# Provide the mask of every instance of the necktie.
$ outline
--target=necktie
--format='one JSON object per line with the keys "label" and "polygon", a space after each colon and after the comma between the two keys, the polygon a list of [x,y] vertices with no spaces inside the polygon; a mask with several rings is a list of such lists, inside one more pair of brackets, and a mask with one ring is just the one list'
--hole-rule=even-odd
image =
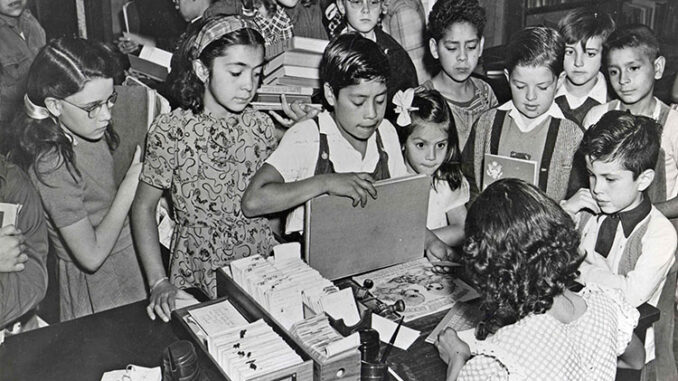
{"label": "necktie", "polygon": [[595,251],[600,254],[604,257],[607,257],[612,247],[616,233],[618,225],[620,222],[620,216],[617,214],[613,214],[606,217],[603,221],[599,229],[597,241],[595,247]]}

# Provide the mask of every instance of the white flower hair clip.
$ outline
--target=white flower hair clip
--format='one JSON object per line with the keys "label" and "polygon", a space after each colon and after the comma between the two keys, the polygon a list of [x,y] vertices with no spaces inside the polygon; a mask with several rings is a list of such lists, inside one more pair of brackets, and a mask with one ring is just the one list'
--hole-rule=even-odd
{"label": "white flower hair clip", "polygon": [[400,90],[394,95],[392,102],[395,106],[395,113],[399,114],[396,121],[397,125],[403,127],[408,125],[411,123],[411,119],[410,112],[418,110],[418,107],[412,107],[412,104],[415,92],[415,88],[410,88],[404,91]]}

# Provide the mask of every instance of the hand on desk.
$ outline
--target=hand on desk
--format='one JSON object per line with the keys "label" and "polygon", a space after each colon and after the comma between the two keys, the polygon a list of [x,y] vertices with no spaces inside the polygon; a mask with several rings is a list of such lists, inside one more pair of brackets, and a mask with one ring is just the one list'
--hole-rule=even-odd
{"label": "hand on desk", "polygon": [[186,292],[174,286],[166,279],[164,279],[151,290],[151,294],[149,298],[149,304],[146,309],[151,320],[155,320],[157,315],[165,322],[169,322],[172,310],[175,310],[175,303],[177,299],[189,299],[193,297]]}
{"label": "hand on desk", "polygon": [[441,331],[435,344],[441,358],[444,362],[448,364],[447,381],[456,380],[457,377],[461,369],[471,356],[471,352],[467,343],[461,340],[454,329],[448,327],[442,331]]}
{"label": "hand on desk", "polygon": [[29,259],[25,252],[26,248],[25,243],[25,238],[21,231],[13,225],[9,225],[0,229],[0,272],[16,272],[24,270],[24,263]]}

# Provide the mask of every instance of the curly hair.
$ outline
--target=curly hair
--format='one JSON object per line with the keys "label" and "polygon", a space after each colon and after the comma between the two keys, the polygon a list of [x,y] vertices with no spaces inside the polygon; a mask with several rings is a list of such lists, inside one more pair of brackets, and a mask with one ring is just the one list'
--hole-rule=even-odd
{"label": "curly hair", "polygon": [[430,36],[437,41],[441,39],[448,28],[458,22],[467,22],[473,25],[476,29],[478,38],[482,37],[486,20],[485,9],[480,6],[477,0],[440,0],[435,3],[429,16],[428,27]]}
{"label": "curly hair", "polygon": [[404,147],[409,136],[420,126],[430,123],[444,126],[448,136],[447,146],[448,150],[446,159],[436,171],[433,176],[433,185],[434,189],[438,180],[446,181],[452,190],[456,190],[460,186],[462,181],[461,162],[461,151],[459,147],[458,136],[454,119],[447,102],[437,90],[420,87],[416,89],[412,104],[417,110],[411,111],[412,123],[406,126],[399,126],[397,129],[401,146]]}
{"label": "curly hair", "polygon": [[478,197],[469,210],[465,225],[466,238],[462,256],[462,260],[473,284],[481,295],[481,319],[476,328],[476,337],[481,340],[494,333],[501,327],[512,324],[531,314],[543,314],[552,307],[554,298],[562,293],[567,284],[572,283],[578,274],[578,268],[585,256],[578,252],[580,239],[572,220],[558,204],[532,185],[517,179],[503,179],[492,184]]}
{"label": "curly hair", "polygon": [[180,108],[192,110],[194,114],[202,113],[204,107],[203,98],[205,90],[205,85],[194,72],[193,61],[198,58],[211,72],[214,60],[218,57],[223,56],[228,48],[235,45],[264,46],[265,42],[261,34],[256,29],[245,28],[234,31],[223,36],[205,47],[197,58],[196,54],[195,41],[203,26],[215,19],[231,16],[217,15],[202,20],[189,27],[185,36],[180,40],[177,51],[172,60],[172,70],[168,79],[169,87],[169,92],[172,96],[173,104],[177,104]]}
{"label": "curly hair", "polygon": [[[116,78],[118,67],[109,50],[101,43],[79,38],[60,38],[51,41],[38,53],[29,70],[26,95],[36,106],[45,107],[45,98],[63,99],[81,91],[90,80],[101,78]],[[36,169],[36,175],[40,182],[45,174],[37,170],[37,163],[53,155],[58,158],[58,165],[48,169],[53,172],[64,164],[75,180],[81,175],[77,168],[75,155],[72,142],[54,117],[39,120],[34,119],[21,112],[15,119],[13,125],[13,133],[19,144],[12,147],[8,157],[26,172],[33,165]],[[114,150],[119,142],[119,138],[109,123],[104,136],[110,150]]]}

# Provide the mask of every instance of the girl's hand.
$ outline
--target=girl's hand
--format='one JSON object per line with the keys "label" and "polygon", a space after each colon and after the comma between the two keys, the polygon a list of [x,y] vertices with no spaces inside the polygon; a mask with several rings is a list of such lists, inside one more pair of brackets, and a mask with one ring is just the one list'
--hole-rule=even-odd
{"label": "girl's hand", "polygon": [[269,112],[272,117],[285,128],[289,128],[290,127],[298,122],[316,117],[321,110],[311,105],[297,101],[292,102],[291,104],[287,102],[285,94],[281,94],[281,103],[283,111],[286,116],[286,118],[273,111]]}
{"label": "girl's hand", "polygon": [[172,310],[175,310],[175,302],[176,298],[185,299],[193,298],[191,295],[171,284],[166,278],[152,288],[149,300],[149,304],[146,309],[148,315],[151,320],[155,320],[157,315],[165,322],[169,322]]}
{"label": "girl's hand", "polygon": [[142,169],[141,154],[141,148],[137,145],[132,161],[125,176],[125,177],[121,183],[119,191],[123,191],[127,192],[133,196],[136,190],[139,181],[139,177]]}
{"label": "girl's hand", "polygon": [[24,270],[24,263],[28,260],[28,256],[24,252],[26,248],[25,243],[25,238],[20,230],[13,225],[9,225],[0,229],[0,272],[16,272]]}
{"label": "girl's hand", "polygon": [[335,174],[322,175],[324,178],[326,193],[334,195],[352,198],[354,208],[359,204],[363,207],[365,206],[369,196],[373,199],[377,199],[377,191],[373,184],[374,180],[368,173],[339,173]]}
{"label": "girl's hand", "polygon": [[470,348],[467,343],[461,340],[454,329],[448,327],[439,333],[437,341],[435,343],[435,347],[439,350],[439,355],[443,361],[449,365],[453,363],[460,362],[465,363],[471,356]]}
{"label": "girl's hand", "polygon": [[[431,230],[427,229],[425,239],[425,257],[429,259],[430,262],[444,262],[454,258],[455,257],[453,248],[449,246],[439,239]],[[451,271],[449,267],[434,266],[434,271],[444,273]]]}

